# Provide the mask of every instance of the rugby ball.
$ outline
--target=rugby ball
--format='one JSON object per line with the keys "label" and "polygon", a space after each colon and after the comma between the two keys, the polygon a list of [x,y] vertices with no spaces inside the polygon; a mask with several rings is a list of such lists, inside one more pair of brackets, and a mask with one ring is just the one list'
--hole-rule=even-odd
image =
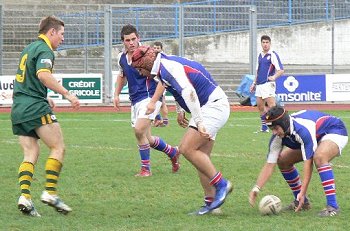
{"label": "rugby ball", "polygon": [[262,215],[276,215],[281,211],[282,207],[282,205],[281,201],[277,196],[273,195],[267,195],[263,197],[259,203],[259,210]]}

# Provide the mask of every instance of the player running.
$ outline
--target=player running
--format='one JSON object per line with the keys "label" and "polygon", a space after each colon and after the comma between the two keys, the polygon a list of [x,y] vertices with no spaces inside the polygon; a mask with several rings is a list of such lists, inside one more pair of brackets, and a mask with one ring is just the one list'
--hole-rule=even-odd
{"label": "player running", "polygon": [[131,122],[137,141],[141,162],[141,169],[139,173],[134,176],[140,177],[148,177],[152,175],[150,157],[150,148],[153,148],[166,154],[170,158],[172,165],[172,170],[175,174],[179,170],[180,166],[178,161],[179,155],[178,148],[167,144],[162,138],[151,135],[151,124],[161,107],[161,100],[156,103],[157,107],[154,113],[146,115],[146,106],[155,92],[157,83],[153,79],[147,80],[142,76],[141,76],[135,68],[131,66],[131,58],[135,50],[139,45],[140,39],[136,28],[132,25],[128,24],[123,27],[121,31],[121,39],[125,47],[125,51],[119,54],[118,66],[120,71],[116,81],[116,87],[114,97],[114,106],[119,110],[120,102],[119,96],[124,85],[128,82],[129,92],[129,97],[132,105],[131,108]]}
{"label": "player running", "polygon": [[[224,126],[230,115],[230,107],[227,97],[222,89],[218,86],[209,73],[200,63],[181,57],[168,55],[161,53],[157,54],[152,47],[142,46],[135,51],[132,58],[132,65],[144,76],[148,79],[152,79],[156,76],[160,79],[157,89],[148,106],[150,112],[154,111],[156,107],[156,103],[162,95],[166,87],[169,92],[173,94],[177,103],[178,121],[180,126],[188,128],[182,139],[179,147],[180,151],[185,157],[189,161],[196,167],[204,191],[205,199],[205,205],[192,214],[202,215],[206,214],[221,206],[224,202],[226,197],[232,190],[232,186],[231,182],[223,178],[221,172],[217,171],[210,158],[216,135],[220,128]],[[192,118],[188,121],[185,116],[185,111],[191,114]]]}

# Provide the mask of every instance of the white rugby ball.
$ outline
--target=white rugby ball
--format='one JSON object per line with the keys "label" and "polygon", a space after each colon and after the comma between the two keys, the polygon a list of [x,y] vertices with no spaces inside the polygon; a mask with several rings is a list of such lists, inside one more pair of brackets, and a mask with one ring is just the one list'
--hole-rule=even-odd
{"label": "white rugby ball", "polygon": [[262,215],[276,215],[280,212],[282,208],[282,204],[280,199],[277,196],[273,195],[266,195],[260,200],[259,205],[259,210]]}

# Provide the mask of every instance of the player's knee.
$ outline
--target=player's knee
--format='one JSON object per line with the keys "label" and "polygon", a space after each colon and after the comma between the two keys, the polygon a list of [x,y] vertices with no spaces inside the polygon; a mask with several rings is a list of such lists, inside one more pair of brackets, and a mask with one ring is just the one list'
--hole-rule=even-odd
{"label": "player's knee", "polygon": [[283,170],[281,169],[288,169],[292,167],[293,166],[293,162],[292,164],[291,162],[284,158],[279,157],[277,161],[277,164],[279,168],[279,169]]}
{"label": "player's knee", "polygon": [[314,163],[317,168],[321,167],[323,165],[327,164],[329,161],[327,157],[323,155],[315,154],[317,155],[314,155],[313,159]]}
{"label": "player's knee", "polygon": [[185,154],[189,153],[189,150],[188,145],[181,143],[183,144],[180,144],[178,148],[179,148],[179,152],[182,154],[187,155]]}
{"label": "player's knee", "polygon": [[134,132],[137,139],[142,138],[145,134],[145,127],[143,125],[137,124],[134,128]]}
{"label": "player's knee", "polygon": [[63,157],[65,153],[65,145],[63,144],[59,144],[59,145],[52,147],[50,147],[51,151],[52,154],[59,157]]}

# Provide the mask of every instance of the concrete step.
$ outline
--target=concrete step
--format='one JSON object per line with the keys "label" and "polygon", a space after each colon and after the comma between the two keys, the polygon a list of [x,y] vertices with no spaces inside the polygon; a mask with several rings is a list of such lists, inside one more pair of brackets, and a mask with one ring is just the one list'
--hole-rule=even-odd
{"label": "concrete step", "polygon": [[[285,75],[308,74],[330,74],[332,71],[332,67],[330,66],[317,66],[314,65],[310,66],[304,66],[306,67],[296,66],[297,67],[289,66],[285,67]],[[346,66],[335,66],[334,68],[334,72],[335,74],[339,74],[350,73],[350,67]]]}

